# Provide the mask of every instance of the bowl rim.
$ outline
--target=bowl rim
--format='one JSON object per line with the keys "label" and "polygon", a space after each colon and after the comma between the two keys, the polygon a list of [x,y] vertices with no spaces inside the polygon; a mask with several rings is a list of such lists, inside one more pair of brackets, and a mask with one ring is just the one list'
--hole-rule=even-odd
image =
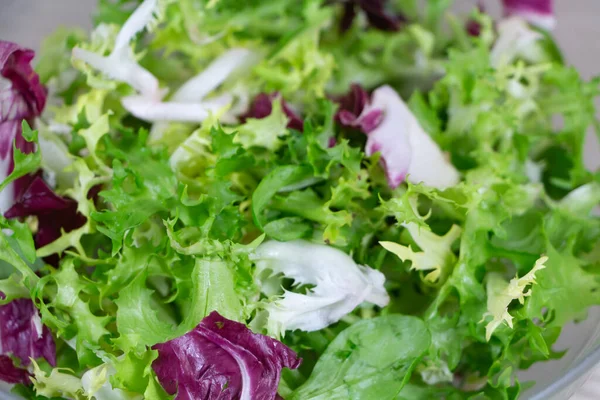
{"label": "bowl rim", "polygon": [[529,400],[546,400],[552,398],[576,382],[578,382],[577,386],[573,388],[575,392],[583,385],[596,366],[600,365],[600,344],[594,347],[592,351],[587,354],[573,366],[569,368],[552,383],[530,397]]}

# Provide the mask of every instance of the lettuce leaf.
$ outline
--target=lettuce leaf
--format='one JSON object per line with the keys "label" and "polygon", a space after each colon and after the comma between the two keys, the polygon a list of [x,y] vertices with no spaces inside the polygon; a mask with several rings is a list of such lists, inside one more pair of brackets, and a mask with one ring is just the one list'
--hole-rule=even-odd
{"label": "lettuce leaf", "polygon": [[[51,365],[56,365],[56,353],[54,339],[48,327],[43,325],[36,307],[30,299],[15,299],[8,303],[0,306],[0,363],[3,367],[0,371],[0,379],[9,383],[28,383],[30,376],[26,368],[30,363],[32,359],[44,358]],[[0,297],[4,297],[4,293],[0,292]],[[15,364],[12,359],[17,360]]]}
{"label": "lettuce leaf", "polygon": [[[318,399],[377,398],[396,397],[408,381],[420,358],[430,345],[430,335],[423,321],[414,317],[398,315],[388,315],[358,322],[341,332],[329,345],[317,363],[308,381],[290,395],[289,399]],[[338,372],[332,376],[329,372],[333,370]],[[387,346],[380,346],[383,342]]]}
{"label": "lettuce leaf", "polygon": [[[0,189],[0,212],[4,212],[13,204],[14,200],[22,191],[28,182],[27,178],[15,179],[36,169],[34,164],[39,162],[39,157],[27,157],[27,153],[34,153],[34,147],[31,129],[26,131],[36,118],[41,114],[46,102],[46,90],[40,82],[39,76],[34,72],[30,64],[35,52],[25,49],[12,42],[0,41],[0,161],[0,178],[4,181]],[[24,169],[22,174],[18,169]]]}
{"label": "lettuce leaf", "polygon": [[294,369],[301,363],[294,352],[281,343],[269,337],[253,333],[244,325],[227,319],[214,312],[209,315],[195,328],[183,336],[155,346],[159,357],[153,362],[152,366],[165,390],[171,394],[177,393],[177,399],[256,398],[276,398],[280,373],[283,367]]}
{"label": "lettuce leaf", "polygon": [[550,0],[528,0],[524,1],[512,0],[503,0],[504,12],[507,15],[517,15],[527,20],[533,24],[549,30],[553,28],[556,22],[553,10],[553,2]]}
{"label": "lettuce leaf", "polygon": [[286,330],[300,329],[306,331],[314,331],[322,329],[339,320],[363,302],[368,302],[384,308],[389,301],[389,297],[383,286],[385,278],[380,272],[369,267],[355,264],[353,260],[341,251],[324,245],[313,244],[298,240],[299,241],[282,242],[270,241],[258,246],[252,257],[256,261],[258,274],[264,272],[276,276],[280,273],[284,278],[293,279],[295,286],[314,285],[305,295],[286,290],[281,298],[266,306],[265,310],[269,313],[267,327],[269,333],[277,337]]}

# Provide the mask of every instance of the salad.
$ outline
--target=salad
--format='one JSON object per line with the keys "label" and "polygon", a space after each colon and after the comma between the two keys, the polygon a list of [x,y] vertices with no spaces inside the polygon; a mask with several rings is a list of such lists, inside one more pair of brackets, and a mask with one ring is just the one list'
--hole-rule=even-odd
{"label": "salad", "polygon": [[492,18],[482,6],[465,15],[452,15],[449,0],[273,0],[99,0],[93,32],[61,28],[45,39],[33,66],[34,53],[12,42],[0,42],[0,379],[13,385],[12,393],[27,399],[304,399],[515,399],[534,382],[519,382],[516,371],[564,355],[552,348],[566,322],[583,320],[589,307],[600,303],[600,220],[593,210],[600,202],[600,176],[583,165],[584,138],[589,127],[598,127],[593,102],[599,92],[599,79],[585,81],[565,63],[550,34],[555,23],[551,1],[503,0],[503,18]]}

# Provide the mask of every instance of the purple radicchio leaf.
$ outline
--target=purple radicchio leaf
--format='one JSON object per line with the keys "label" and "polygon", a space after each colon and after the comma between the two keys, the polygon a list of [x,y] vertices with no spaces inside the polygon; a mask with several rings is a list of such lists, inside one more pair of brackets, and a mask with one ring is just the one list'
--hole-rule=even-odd
{"label": "purple radicchio leaf", "polygon": [[[14,168],[13,157],[13,144],[24,153],[34,152],[34,144],[24,140],[21,133],[21,126],[22,120],[26,120],[32,126],[35,118],[41,114],[46,101],[46,90],[40,82],[39,77],[34,71],[30,64],[35,52],[31,50],[22,48],[14,43],[0,40],[0,181],[11,173]],[[0,194],[0,212],[6,211],[22,191],[29,180],[24,176],[7,187]]]}
{"label": "purple radicchio leaf", "polygon": [[[473,18],[469,18],[465,24],[465,28],[469,36],[476,37],[480,36],[481,32],[481,24]],[[480,2],[479,1],[478,6],[477,5],[479,13],[485,13],[485,9],[482,3]]]}
{"label": "purple radicchio leaf", "polygon": [[465,27],[467,32],[469,36],[476,37],[478,37],[481,33],[481,24],[476,21],[470,18],[467,22]]}
{"label": "purple radicchio leaf", "polygon": [[29,374],[27,370],[21,368],[15,367],[12,359],[8,356],[0,355],[0,380],[6,382],[10,384],[14,384],[21,383],[26,384],[30,383],[29,380]]}
{"label": "purple radicchio leaf", "polygon": [[364,109],[363,114],[371,109],[383,110],[384,115],[380,124],[368,134],[365,150],[368,157],[377,152],[381,153],[381,162],[386,174],[389,186],[396,189],[407,177],[411,183],[421,183],[441,189],[457,184],[459,179],[458,173],[451,163],[447,160],[439,147],[421,126],[416,118],[398,94],[390,86],[382,86],[373,92],[371,104]]}
{"label": "purple radicchio leaf", "polygon": [[554,28],[556,21],[553,9],[553,0],[503,0],[504,12],[505,16],[518,16],[524,19],[534,25],[547,30]]}
{"label": "purple radicchio leaf", "polygon": [[340,30],[344,32],[350,29],[359,9],[364,12],[369,25],[377,29],[384,31],[398,31],[407,20],[402,14],[393,14],[386,10],[386,0],[343,0],[344,10],[340,24]]}
{"label": "purple radicchio leaf", "polygon": [[[261,119],[270,115],[272,111],[272,103],[279,95],[277,92],[269,94],[263,93],[258,94],[253,100],[249,110],[243,115],[239,117],[242,122],[249,118]],[[299,131],[303,131],[303,121],[299,115],[282,99],[282,108],[289,121],[287,125],[288,129],[294,129]]]}
{"label": "purple radicchio leaf", "polygon": [[339,108],[335,116],[335,120],[343,126],[358,129],[367,134],[374,130],[380,124],[383,117],[383,113],[381,109],[368,107],[371,103],[369,94],[358,84],[352,84],[351,88],[348,94],[337,99],[339,104]]}
{"label": "purple radicchio leaf", "polygon": [[[77,203],[73,200],[61,197],[54,193],[50,187],[39,176],[35,176],[13,206],[4,214],[6,218],[23,218],[29,216],[36,216],[38,221],[38,229],[34,237],[35,244],[36,248],[40,248],[52,242],[57,239],[62,235],[62,231],[69,232],[80,227],[85,224],[86,218],[81,214],[77,212]],[[45,261],[56,266],[58,261],[57,256],[49,256]]]}
{"label": "purple radicchio leaf", "polygon": [[[20,360],[20,366],[24,367],[30,364],[30,359],[45,358],[52,366],[56,366],[56,356],[54,340],[48,328],[43,326],[37,309],[31,299],[16,299],[4,305],[0,305],[0,379],[9,383],[29,383],[29,374],[26,369],[14,365],[12,358]],[[0,291],[0,298],[5,297]]]}
{"label": "purple radicchio leaf", "polygon": [[176,400],[231,400],[235,399],[246,400],[258,399],[269,400],[277,398],[277,391],[282,367],[294,369],[300,365],[301,361],[293,351],[279,341],[264,335],[254,333],[243,324],[226,319],[215,311],[202,320],[196,328],[182,336],[165,343],[155,345],[154,349],[158,350],[159,355],[152,366],[163,388],[170,394],[177,394]]}

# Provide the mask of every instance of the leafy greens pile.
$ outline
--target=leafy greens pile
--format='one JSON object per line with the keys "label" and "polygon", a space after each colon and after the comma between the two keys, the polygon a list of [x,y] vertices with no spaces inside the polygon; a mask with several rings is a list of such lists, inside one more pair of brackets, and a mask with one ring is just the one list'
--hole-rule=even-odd
{"label": "leafy greens pile", "polygon": [[600,202],[600,177],[583,167],[585,131],[596,123],[593,100],[599,93],[599,80],[583,81],[574,69],[565,65],[549,33],[554,23],[551,1],[503,1],[505,18],[495,21],[479,9],[462,19],[449,13],[450,0],[368,1],[100,0],[92,34],[62,28],[44,41],[35,72],[30,65],[34,52],[0,41],[0,228],[0,379],[14,385],[12,391],[23,398],[116,399],[515,399],[526,385],[515,379],[516,372],[538,362],[563,356],[552,348],[566,322],[584,319],[589,306],[600,304],[600,219],[592,212]]}

